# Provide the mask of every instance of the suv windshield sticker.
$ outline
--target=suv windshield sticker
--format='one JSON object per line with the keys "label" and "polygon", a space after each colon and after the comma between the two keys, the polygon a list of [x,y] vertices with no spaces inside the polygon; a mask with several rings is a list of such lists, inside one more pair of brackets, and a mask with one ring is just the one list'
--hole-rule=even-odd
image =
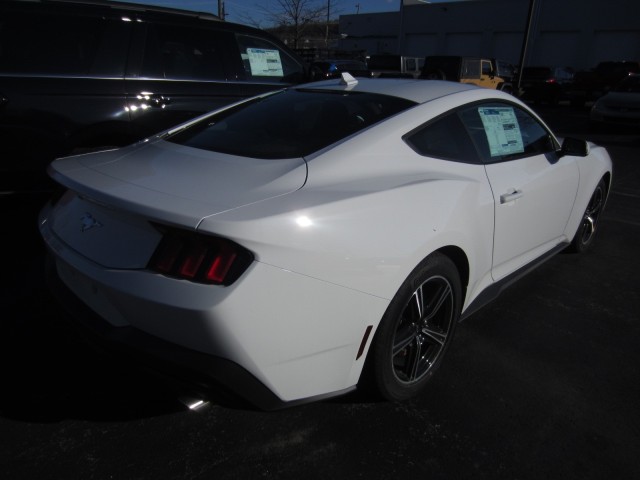
{"label": "suv windshield sticker", "polygon": [[274,49],[251,48],[247,48],[247,53],[249,60],[252,76],[275,76],[282,77],[284,76],[282,63],[279,51]]}
{"label": "suv windshield sticker", "polygon": [[492,157],[515,154],[524,152],[524,146],[520,128],[513,107],[480,107],[478,109],[485,131],[490,148],[490,153]]}

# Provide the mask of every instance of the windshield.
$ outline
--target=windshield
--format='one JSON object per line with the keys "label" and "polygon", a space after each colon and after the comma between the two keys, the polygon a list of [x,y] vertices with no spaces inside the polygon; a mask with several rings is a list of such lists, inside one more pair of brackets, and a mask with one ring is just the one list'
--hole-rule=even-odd
{"label": "windshield", "polygon": [[414,105],[412,101],[390,96],[358,92],[334,92],[318,90],[293,89],[284,91],[240,105],[200,121],[166,139],[171,142],[196,148],[247,157],[266,159],[280,159],[306,156]]}

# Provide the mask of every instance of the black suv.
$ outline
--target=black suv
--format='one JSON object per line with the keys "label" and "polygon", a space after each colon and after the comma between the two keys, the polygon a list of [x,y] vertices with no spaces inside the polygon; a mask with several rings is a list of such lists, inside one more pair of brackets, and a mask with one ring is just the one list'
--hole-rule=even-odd
{"label": "black suv", "polygon": [[108,1],[42,0],[38,1],[4,0],[0,4],[0,164],[1,187],[6,188],[9,177],[21,171],[43,172],[45,164],[57,156],[107,147],[122,146],[211,110],[254,95],[304,81],[308,75],[303,61],[278,40],[261,30],[220,21],[216,15]]}

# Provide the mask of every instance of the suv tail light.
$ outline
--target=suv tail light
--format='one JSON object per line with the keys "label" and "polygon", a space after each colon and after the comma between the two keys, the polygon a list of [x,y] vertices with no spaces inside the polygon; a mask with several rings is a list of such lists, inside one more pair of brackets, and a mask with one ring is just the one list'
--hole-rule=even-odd
{"label": "suv tail light", "polygon": [[148,265],[149,269],[168,276],[184,279],[199,283],[219,285],[230,285],[242,275],[254,259],[253,255],[248,250],[233,242],[222,238],[174,229],[170,229],[165,232]]}

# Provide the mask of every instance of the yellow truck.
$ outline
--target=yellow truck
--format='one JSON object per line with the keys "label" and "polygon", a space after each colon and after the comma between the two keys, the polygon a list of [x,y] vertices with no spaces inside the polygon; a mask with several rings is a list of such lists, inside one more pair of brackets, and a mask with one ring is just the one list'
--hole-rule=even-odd
{"label": "yellow truck", "polygon": [[506,62],[492,58],[488,58],[457,56],[427,56],[424,61],[424,65],[419,78],[425,79],[446,80],[472,84],[487,88],[501,90],[512,94],[514,90],[513,80],[515,75],[513,66]]}

